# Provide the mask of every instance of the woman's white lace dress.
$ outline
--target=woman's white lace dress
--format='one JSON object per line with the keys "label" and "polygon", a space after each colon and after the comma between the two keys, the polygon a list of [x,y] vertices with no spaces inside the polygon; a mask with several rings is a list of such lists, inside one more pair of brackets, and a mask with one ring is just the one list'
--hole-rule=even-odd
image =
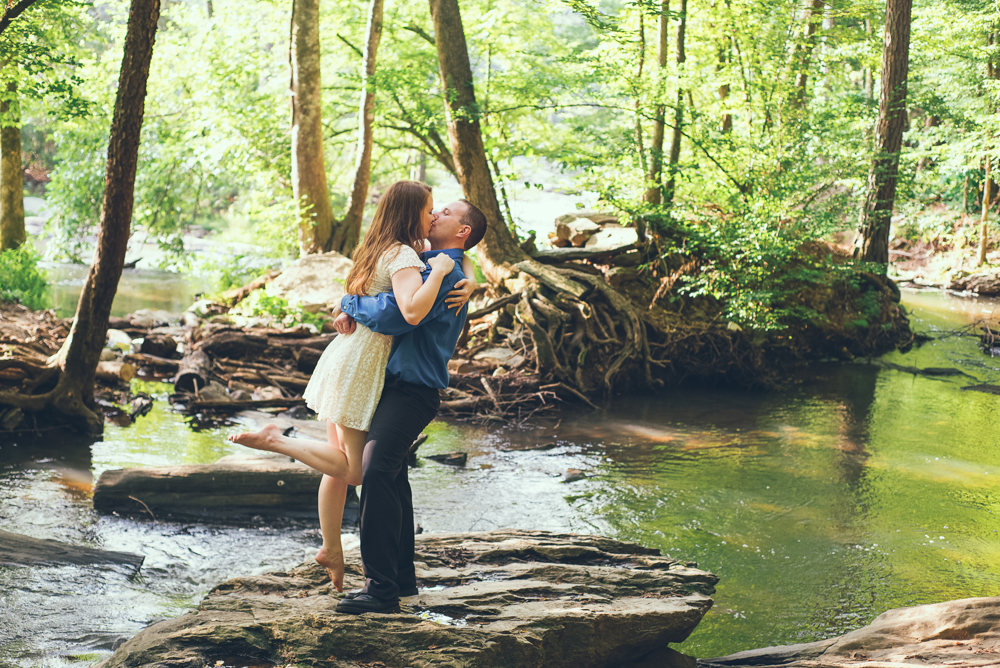
{"label": "woman's white lace dress", "polygon": [[[317,418],[347,427],[367,431],[384,386],[385,369],[391,351],[392,337],[374,332],[358,322],[355,332],[348,335],[338,335],[328,346],[320,358],[303,395],[307,405],[317,413]],[[388,251],[380,260],[368,291],[369,297],[392,290],[391,278],[396,272],[409,267],[424,269],[424,264],[412,248],[399,244],[397,249]]]}

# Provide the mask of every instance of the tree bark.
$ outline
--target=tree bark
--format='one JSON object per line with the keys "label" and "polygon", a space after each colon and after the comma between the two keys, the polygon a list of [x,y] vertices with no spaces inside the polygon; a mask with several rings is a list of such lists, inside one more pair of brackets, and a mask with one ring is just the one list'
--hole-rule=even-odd
{"label": "tree bark", "polygon": [[105,342],[111,308],[123,267],[132,216],[134,185],[147,82],[160,7],[160,0],[133,0],[130,11],[116,100],[110,132],[103,207],[96,251],[69,335],[51,362],[61,369],[57,384],[49,399],[50,405],[63,415],[75,421],[77,426],[91,433],[100,433],[103,429],[103,418],[94,408],[93,394],[95,371]]}
{"label": "tree bark", "polygon": [[457,0],[429,0],[434,26],[449,135],[457,177],[467,198],[485,214],[489,226],[477,249],[477,254],[486,277],[494,284],[501,284],[520,273],[513,265],[529,259],[505,224],[496,195],[482,140],[479,118],[479,108],[476,101],[472,74],[460,12]]}
{"label": "tree bark", "polygon": [[[644,194],[643,198],[646,202],[659,205],[662,201],[662,172],[666,106],[661,104],[656,107],[652,142],[650,150],[650,164],[648,178],[649,186]],[[661,0],[661,11],[659,23],[657,59],[658,70],[661,81],[665,74],[668,52],[669,10],[669,0]]]}
{"label": "tree bark", "polygon": [[988,243],[988,219],[989,209],[991,205],[991,169],[992,157],[988,152],[985,158],[985,176],[983,188],[982,210],[979,235],[979,249],[977,266],[982,266],[986,259],[986,254]]}
{"label": "tree bark", "polygon": [[17,99],[17,86],[15,82],[8,82],[7,87],[8,94],[15,99],[0,103],[0,117],[9,116],[9,125],[4,125],[0,131],[0,251],[19,247],[26,239],[23,193],[23,170],[21,140],[19,123],[20,119],[19,103]]}
{"label": "tree bark", "polygon": [[[664,189],[664,203],[667,207],[671,207],[675,198],[676,179],[680,154],[683,123],[683,102],[684,92],[683,88],[679,83],[677,91],[673,130],[668,165],[668,171],[669,175],[667,183]],[[679,13],[680,21],[677,31],[676,44],[676,61],[679,72],[686,59],[685,54],[685,43],[687,0],[682,0]]]}
{"label": "tree bark", "polygon": [[887,0],[878,123],[877,127],[875,153],[868,181],[866,200],[862,214],[858,255],[863,261],[881,264],[881,271],[887,271],[890,221],[894,205],[903,132],[907,121],[906,104],[909,43],[912,0]]}
{"label": "tree bark", "polygon": [[802,39],[796,46],[793,53],[794,83],[794,90],[792,98],[792,106],[801,109],[806,107],[806,90],[808,83],[812,52],[815,48],[816,42],[816,34],[823,17],[825,0],[803,0],[803,22]]}
{"label": "tree bark", "polygon": [[639,7],[639,43],[638,66],[636,78],[636,84],[633,88],[636,96],[634,105],[635,109],[634,132],[641,170],[644,175],[647,170],[647,163],[644,146],[641,112],[641,97],[640,88],[644,67],[646,46],[643,8]]}
{"label": "tree bark", "polygon": [[383,18],[383,0],[370,0],[367,25],[359,115],[359,131],[357,153],[353,183],[347,210],[343,219],[336,224],[327,250],[334,250],[345,256],[349,256],[359,242],[364,209],[367,200],[370,181],[374,115],[376,95],[374,80],[377,52],[382,32]]}
{"label": "tree bark", "polygon": [[327,185],[323,150],[319,19],[319,0],[293,0],[290,39],[291,92],[292,116],[291,138],[293,195],[297,203],[300,251],[303,255],[323,251],[329,243],[334,219]]}

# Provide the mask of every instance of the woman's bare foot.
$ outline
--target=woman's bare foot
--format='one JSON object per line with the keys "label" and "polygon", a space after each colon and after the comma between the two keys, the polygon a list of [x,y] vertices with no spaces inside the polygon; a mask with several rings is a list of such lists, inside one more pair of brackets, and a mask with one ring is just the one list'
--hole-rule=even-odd
{"label": "woman's bare foot", "polygon": [[326,568],[331,581],[339,593],[343,591],[343,585],[345,569],[345,564],[342,550],[331,549],[324,545],[316,555],[315,559],[318,563]]}
{"label": "woman's bare foot", "polygon": [[246,432],[235,435],[229,437],[229,441],[248,447],[255,449],[275,452],[279,441],[282,436],[282,431],[280,427],[273,424],[264,426],[259,432]]}

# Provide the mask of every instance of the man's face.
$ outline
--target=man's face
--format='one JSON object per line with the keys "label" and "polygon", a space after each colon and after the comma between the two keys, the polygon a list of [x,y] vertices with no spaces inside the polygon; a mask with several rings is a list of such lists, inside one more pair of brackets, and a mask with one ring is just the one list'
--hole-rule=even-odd
{"label": "man's face", "polygon": [[461,221],[462,217],[468,212],[468,205],[460,200],[447,205],[438,212],[436,218],[432,223],[428,239],[434,249],[441,248],[454,245],[455,237],[466,227]]}

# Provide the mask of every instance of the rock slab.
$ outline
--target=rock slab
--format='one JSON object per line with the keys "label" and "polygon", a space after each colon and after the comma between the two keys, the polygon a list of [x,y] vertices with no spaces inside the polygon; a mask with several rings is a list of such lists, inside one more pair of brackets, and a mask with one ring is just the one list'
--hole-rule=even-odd
{"label": "rock slab", "polygon": [[[228,666],[306,665],[318,668],[395,667],[472,667],[621,668],[651,665],[676,668],[692,666],[694,660],[667,647],[686,639],[711,606],[717,577],[692,565],[659,556],[658,551],[601,537],[531,531],[502,530],[493,532],[418,535],[416,550],[419,595],[404,599],[401,614],[344,615],[334,612],[338,597],[321,566],[307,563],[289,571],[233,579],[213,589],[194,612],[151,626],[126,643],[97,668],[199,668],[221,662]],[[358,551],[347,552],[347,589],[363,584]]]}
{"label": "rock slab", "polygon": [[107,564],[124,566],[135,572],[139,572],[145,556],[129,553],[103,550],[84,546],[75,545],[56,540],[40,539],[4,531],[0,531],[0,565],[10,566],[33,565],[62,565],[67,564],[82,565]]}
{"label": "rock slab", "polygon": [[753,650],[716,658],[697,661],[704,668],[733,668],[753,666],[759,668],[901,668],[907,666],[949,666],[955,668],[971,668],[1000,665],[1000,597],[965,599],[891,610],[877,617],[870,625],[836,638],[816,642]]}

